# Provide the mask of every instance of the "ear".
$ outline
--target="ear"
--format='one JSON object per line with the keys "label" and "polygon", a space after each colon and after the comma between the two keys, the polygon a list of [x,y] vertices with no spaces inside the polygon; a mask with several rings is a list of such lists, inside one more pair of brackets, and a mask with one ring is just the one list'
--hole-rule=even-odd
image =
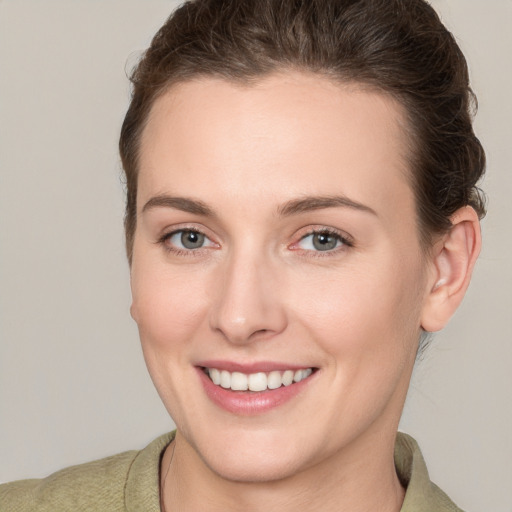
{"label": "ear", "polygon": [[424,330],[430,332],[439,331],[445,326],[460,304],[469,285],[474,265],[479,254],[481,246],[481,234],[478,216],[472,207],[467,206],[458,210],[451,216],[452,228],[434,245],[428,286],[429,291],[423,306],[421,318],[421,325]]}

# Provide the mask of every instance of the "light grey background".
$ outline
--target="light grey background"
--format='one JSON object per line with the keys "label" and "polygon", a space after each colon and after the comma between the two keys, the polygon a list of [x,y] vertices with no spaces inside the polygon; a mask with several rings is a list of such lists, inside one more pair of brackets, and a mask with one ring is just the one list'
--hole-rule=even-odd
{"label": "light grey background", "polygon": [[[129,315],[128,269],[124,256],[122,225],[123,197],[117,148],[118,133],[130,94],[124,68],[129,68],[177,2],[160,0],[124,0],[80,1],[0,0],[0,481],[43,476],[62,467],[142,446],[173,426],[150,381],[143,362],[136,329]],[[401,427],[416,437],[423,448],[432,477],[462,508],[477,512],[512,512],[512,207],[512,153],[511,106],[512,0],[436,0],[433,4],[456,35],[469,60],[474,88],[481,102],[476,127],[488,154],[488,174],[484,185],[490,197],[489,214],[483,223],[484,247],[468,297],[448,328],[440,335],[416,370]]]}

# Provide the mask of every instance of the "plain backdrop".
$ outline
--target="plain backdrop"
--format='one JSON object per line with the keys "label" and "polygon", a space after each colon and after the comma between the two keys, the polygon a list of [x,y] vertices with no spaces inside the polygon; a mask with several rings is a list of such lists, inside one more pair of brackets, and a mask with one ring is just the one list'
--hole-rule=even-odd
{"label": "plain backdrop", "polygon": [[[177,2],[160,0],[124,0],[80,1],[0,0],[0,481],[43,476],[63,467],[146,445],[152,438],[174,427],[152,386],[144,365],[135,326],[129,315],[130,295],[122,232],[123,192],[117,146],[118,133],[130,94],[126,73]],[[511,98],[512,0],[437,0],[433,3],[456,36],[467,56],[480,107],[475,127],[488,153],[488,173],[483,185],[489,196],[489,214],[483,222],[484,246],[467,298],[449,326],[440,334],[416,369],[401,427],[417,438],[424,452],[432,477],[462,508],[476,512],[512,512],[512,171]]]}

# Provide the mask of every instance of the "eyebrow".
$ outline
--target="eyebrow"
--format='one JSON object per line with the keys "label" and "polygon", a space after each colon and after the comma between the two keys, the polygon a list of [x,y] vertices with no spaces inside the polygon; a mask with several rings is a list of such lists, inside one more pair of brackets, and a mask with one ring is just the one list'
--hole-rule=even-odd
{"label": "eyebrow", "polygon": [[[277,208],[277,216],[286,217],[321,209],[340,207],[349,208],[369,213],[378,216],[375,210],[361,203],[352,200],[344,196],[309,196],[301,198],[294,199]],[[163,207],[177,209],[185,212],[208,217],[216,217],[214,211],[202,201],[183,197],[177,197],[165,195],[159,195],[153,197],[146,202],[142,209],[143,213],[154,208]]]}
{"label": "eyebrow", "polygon": [[307,197],[291,200],[278,208],[278,215],[283,216],[290,216],[321,209],[340,207],[348,208],[372,214],[378,217],[378,215],[375,210],[361,203],[352,200],[344,196],[307,196]]}
{"label": "eyebrow", "polygon": [[213,210],[203,202],[198,200],[181,197],[176,197],[165,195],[160,195],[153,197],[146,202],[142,209],[143,213],[154,208],[161,207],[174,208],[189,213],[209,217],[215,217]]}

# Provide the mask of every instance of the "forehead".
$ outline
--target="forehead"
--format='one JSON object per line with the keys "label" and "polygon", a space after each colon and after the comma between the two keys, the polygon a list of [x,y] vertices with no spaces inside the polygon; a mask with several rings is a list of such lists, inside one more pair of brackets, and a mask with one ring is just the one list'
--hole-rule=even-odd
{"label": "forehead", "polygon": [[215,201],[221,192],[227,197],[243,197],[243,203],[264,205],[286,200],[294,196],[309,194],[323,195],[341,193],[359,202],[370,203],[372,208],[381,209],[392,199],[397,208],[413,208],[412,194],[408,180],[406,122],[401,105],[388,95],[365,89],[355,84],[338,84],[315,75],[298,73],[275,74],[251,85],[241,85],[214,78],[190,81],[174,86],[154,103],[141,142],[139,192],[139,205],[152,194],[165,193],[198,194],[207,202]]}

